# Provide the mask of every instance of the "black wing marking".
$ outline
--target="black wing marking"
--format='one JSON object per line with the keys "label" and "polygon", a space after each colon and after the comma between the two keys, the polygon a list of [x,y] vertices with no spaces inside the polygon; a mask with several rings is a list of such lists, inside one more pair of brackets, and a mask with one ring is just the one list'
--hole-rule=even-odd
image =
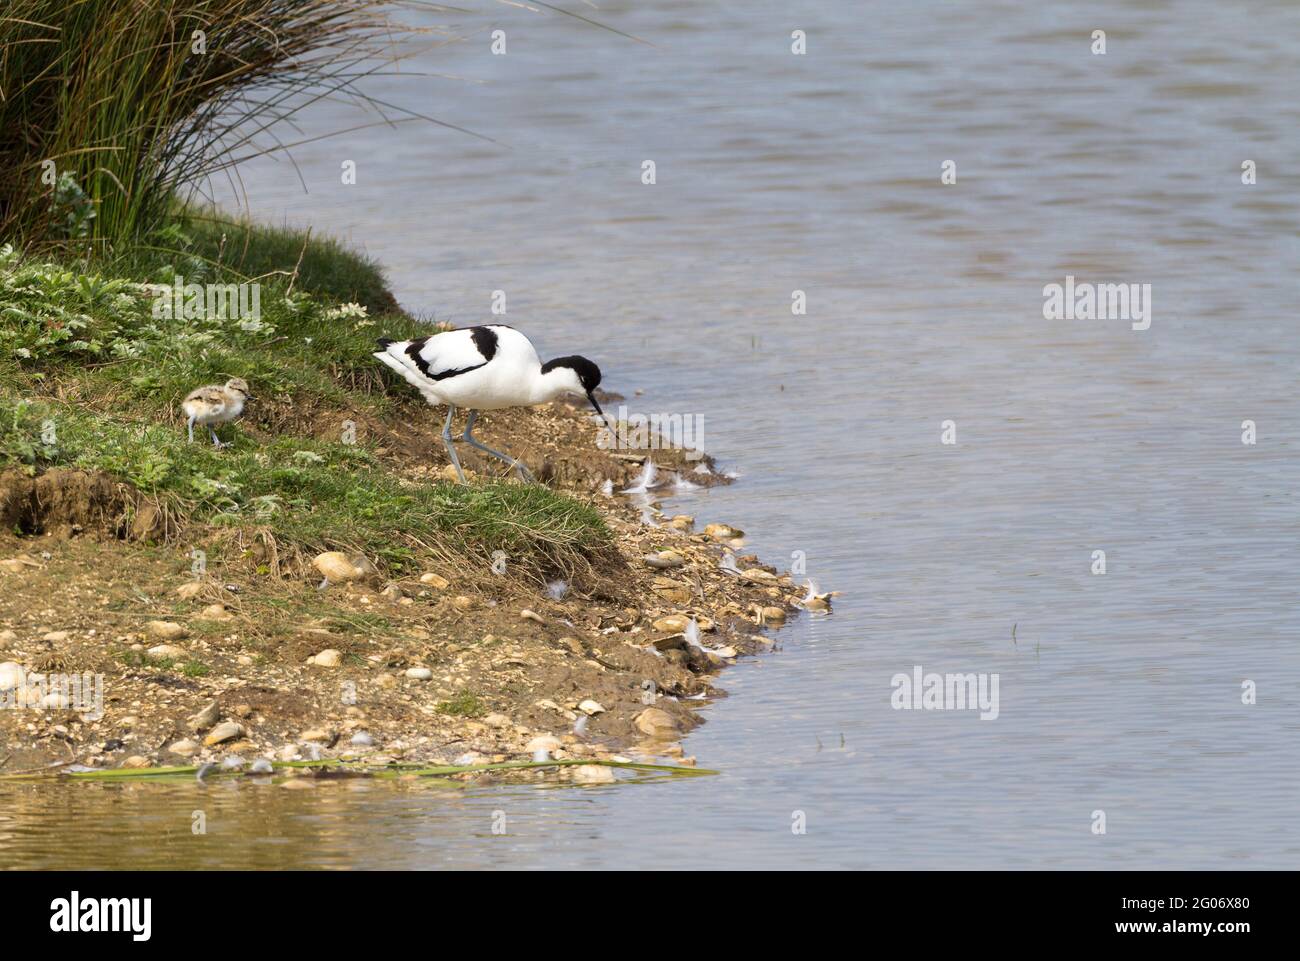
{"label": "black wing marking", "polygon": [[470,331],[474,344],[484,358],[485,362],[493,359],[498,347],[498,335],[488,327],[479,326],[470,329]]}
{"label": "black wing marking", "polygon": [[484,359],[482,363],[459,368],[451,368],[436,372],[432,371],[427,360],[420,353],[430,338],[426,337],[411,341],[405,351],[412,362],[423,376],[432,381],[439,381],[480,369],[493,359],[498,349],[498,335],[488,327],[479,326],[469,329],[474,346]]}
{"label": "black wing marking", "polygon": [[415,366],[424,377],[432,379],[438,379],[432,375],[427,361],[421,356],[420,352],[427,342],[428,337],[413,340],[407,345],[405,352]]}

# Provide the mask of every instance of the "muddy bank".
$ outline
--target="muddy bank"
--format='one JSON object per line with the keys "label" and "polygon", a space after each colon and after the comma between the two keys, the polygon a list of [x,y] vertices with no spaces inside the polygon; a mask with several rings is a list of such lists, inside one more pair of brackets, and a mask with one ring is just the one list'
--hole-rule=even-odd
{"label": "muddy bank", "polygon": [[164,537],[177,528],[160,505],[142,496],[129,486],[102,475],[75,470],[56,469],[31,477],[14,468],[0,473],[0,529],[29,537],[48,535],[59,540],[82,535],[95,539]]}
{"label": "muddy bank", "polygon": [[[617,552],[568,582],[516,577],[507,558],[488,568],[449,561],[395,580],[360,563],[355,578],[327,584],[307,563],[287,564],[274,576],[251,535],[244,550],[230,551],[228,530],[177,529],[133,492],[105,477],[54,471],[36,478],[5,473],[0,489],[5,525],[0,537],[0,666],[0,774],[60,763],[92,767],[157,766],[238,757],[286,760],[364,754],[431,763],[481,763],[529,758],[544,750],[556,758],[683,758],[678,738],[700,721],[691,707],[717,692],[714,685],[726,664],[768,648],[802,592],[787,577],[745,553],[742,534],[710,518],[665,517],[654,504],[655,488],[640,503],[607,493],[636,483],[646,455],[675,468],[659,478],[705,485],[722,481],[710,461],[674,451],[601,451],[588,415],[560,404],[479,420],[485,442],[520,455],[545,482],[599,508],[613,534]],[[445,473],[447,464],[433,416],[414,428],[353,414],[365,440],[415,484]],[[80,674],[103,675],[100,712],[59,692],[59,680]],[[222,560],[195,577],[191,551],[220,541]],[[340,411],[311,412],[321,437],[338,430]],[[464,453],[466,471],[499,469]]]}

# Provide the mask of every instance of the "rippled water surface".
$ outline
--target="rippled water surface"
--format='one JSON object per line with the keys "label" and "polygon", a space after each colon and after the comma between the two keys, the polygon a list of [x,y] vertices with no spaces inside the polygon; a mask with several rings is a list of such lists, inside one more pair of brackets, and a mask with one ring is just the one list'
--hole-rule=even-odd
{"label": "rippled water surface", "polygon": [[[0,789],[0,857],[18,865],[229,867],[1296,867],[1300,710],[1297,283],[1300,6],[1257,2],[1246,12],[1212,3],[965,4],[616,2],[583,11],[653,46],[556,16],[488,2],[426,20],[467,39],[433,48],[407,65],[440,76],[376,78],[368,90],[500,142],[495,144],[426,123],[378,126],[296,149],[297,167],[261,159],[242,172],[256,214],[346,236],[384,263],[406,307],[460,323],[488,321],[491,291],[507,291],[509,315],[550,356],[578,351],[595,357],[635,411],[702,414],[706,448],[743,475],[739,483],[667,505],[744,528],[757,552],[783,565],[799,550],[822,588],[843,591],[833,617],[791,623],[774,653],[736,666],[685,748],[720,776],[589,789],[346,784],[296,791],[232,784]],[[891,677],[914,669],[999,674],[1000,717],[890,709]],[[1150,330],[1119,320],[1043,320],[1043,287],[1066,278],[1153,285]],[[365,121],[342,103],[304,117],[304,137]],[[190,835],[190,811],[208,811],[208,836]],[[491,29],[506,30],[508,55],[489,55]],[[808,55],[790,55],[791,30],[807,31]],[[345,159],[358,161],[357,186],[338,184]],[[959,182],[941,186],[940,164],[955,159]],[[1089,52],[1093,29],[1107,30],[1106,55]],[[807,316],[791,315],[794,289],[807,292]],[[491,834],[493,811],[507,812],[509,834]],[[939,443],[943,420],[956,422],[957,445]],[[656,161],[657,185],[639,183],[645,159]],[[1245,159],[1257,163],[1258,184],[1240,183]],[[1258,684],[1258,704],[1242,705],[1244,680]],[[1257,423],[1258,444],[1241,443],[1245,419]],[[1093,551],[1106,551],[1107,574],[1092,575]],[[1089,830],[1101,809],[1108,833]]]}

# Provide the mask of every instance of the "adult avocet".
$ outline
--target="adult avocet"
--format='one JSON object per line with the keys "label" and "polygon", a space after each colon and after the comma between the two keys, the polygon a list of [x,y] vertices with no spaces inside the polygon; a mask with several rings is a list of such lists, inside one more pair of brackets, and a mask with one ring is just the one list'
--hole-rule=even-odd
{"label": "adult avocet", "polygon": [[[473,437],[472,430],[479,411],[543,404],[566,394],[585,395],[603,419],[604,415],[594,395],[602,375],[596,364],[582,356],[566,356],[542,363],[528,338],[510,326],[492,324],[449,331],[413,340],[399,341],[379,339],[380,350],[373,355],[420,391],[431,405],[447,404],[448,412],[442,436],[451,461],[462,483],[465,479],[453,445],[458,439],[513,466],[524,481],[533,482],[533,476],[518,459],[486,446]],[[451,426],[456,406],[470,409],[462,438],[452,438]]]}

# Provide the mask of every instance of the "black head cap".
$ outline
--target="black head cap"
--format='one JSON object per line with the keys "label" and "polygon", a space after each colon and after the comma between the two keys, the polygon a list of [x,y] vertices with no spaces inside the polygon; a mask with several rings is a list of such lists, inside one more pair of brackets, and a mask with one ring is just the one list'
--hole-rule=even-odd
{"label": "black head cap", "polygon": [[558,367],[566,367],[574,370],[583,388],[589,395],[599,386],[602,377],[601,372],[597,365],[585,357],[575,355],[553,359],[547,362],[541,368],[541,373],[546,373]]}

